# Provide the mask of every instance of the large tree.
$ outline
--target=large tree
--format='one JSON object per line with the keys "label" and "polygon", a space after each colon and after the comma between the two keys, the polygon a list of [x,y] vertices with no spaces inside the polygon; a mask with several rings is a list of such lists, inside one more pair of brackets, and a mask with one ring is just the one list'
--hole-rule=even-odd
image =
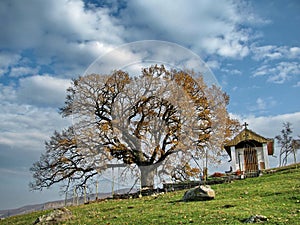
{"label": "large tree", "polygon": [[143,69],[141,75],[135,77],[129,76],[125,71],[115,71],[109,76],[93,74],[75,79],[72,86],[68,90],[67,99],[65,105],[61,110],[63,116],[72,117],[74,122],[72,127],[61,133],[56,132],[46,144],[46,153],[42,155],[40,161],[34,164],[32,169],[35,181],[30,185],[34,189],[42,189],[60,181],[65,180],[83,185],[93,176],[110,167],[114,166],[135,165],[139,168],[142,186],[152,187],[154,183],[154,177],[158,170],[160,174],[169,174],[179,165],[187,165],[193,155],[200,156],[211,141],[212,132],[219,137],[213,140],[215,146],[221,147],[229,133],[233,133],[230,127],[235,127],[235,122],[229,118],[226,108],[229,97],[216,87],[209,88],[205,84],[201,76],[190,71],[167,70],[164,66],[155,66]]}

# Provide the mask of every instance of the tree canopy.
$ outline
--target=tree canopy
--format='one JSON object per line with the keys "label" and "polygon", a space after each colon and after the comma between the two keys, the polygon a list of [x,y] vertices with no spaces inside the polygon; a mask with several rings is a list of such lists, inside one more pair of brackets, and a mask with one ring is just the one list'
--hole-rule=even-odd
{"label": "tree canopy", "polygon": [[293,139],[292,132],[293,134],[292,124],[289,122],[285,122],[287,123],[283,123],[283,129],[281,130],[281,134],[275,137],[278,142],[279,146],[280,144],[279,162],[279,166],[286,165],[288,161],[288,156],[292,154],[294,159],[294,163],[298,162],[297,161],[296,157],[297,153],[297,149],[299,149],[299,145],[300,141],[298,140]]}
{"label": "tree canopy", "polygon": [[190,71],[169,70],[162,66],[155,65],[142,69],[140,76],[131,76],[122,70],[114,71],[109,75],[92,74],[74,79],[72,85],[69,89],[65,104],[61,111],[62,116],[73,118],[73,126],[60,133],[56,131],[46,144],[46,153],[42,154],[40,161],[36,162],[31,169],[35,181],[31,183],[31,189],[40,189],[65,180],[69,184],[81,186],[94,176],[111,167],[118,166],[135,166],[139,167],[142,186],[153,186],[154,174],[169,175],[181,164],[181,168],[188,168],[192,156],[199,157],[203,156],[203,152],[209,148],[214,155],[219,155],[226,140],[239,129],[239,123],[235,120],[230,119],[226,107],[230,98],[217,86],[207,87],[200,75]]}

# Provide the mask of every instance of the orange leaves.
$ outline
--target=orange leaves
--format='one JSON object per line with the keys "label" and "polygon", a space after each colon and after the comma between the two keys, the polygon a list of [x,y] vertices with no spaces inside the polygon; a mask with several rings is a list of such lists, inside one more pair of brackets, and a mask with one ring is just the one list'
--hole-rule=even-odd
{"label": "orange leaves", "polygon": [[59,146],[64,147],[71,147],[69,146],[76,145],[77,143],[77,142],[75,138],[70,138],[72,139],[64,139],[58,140],[58,142]]}
{"label": "orange leaves", "polygon": [[62,156],[59,160],[60,162],[64,163],[68,163],[71,161],[69,159],[64,156]]}
{"label": "orange leaves", "polygon": [[188,164],[186,164],[185,169],[185,171],[188,177],[198,177],[200,173],[200,169],[195,167],[192,167]]}
{"label": "orange leaves", "polygon": [[102,131],[107,132],[111,129],[111,124],[108,122],[104,122],[99,125],[101,126],[99,126]]}

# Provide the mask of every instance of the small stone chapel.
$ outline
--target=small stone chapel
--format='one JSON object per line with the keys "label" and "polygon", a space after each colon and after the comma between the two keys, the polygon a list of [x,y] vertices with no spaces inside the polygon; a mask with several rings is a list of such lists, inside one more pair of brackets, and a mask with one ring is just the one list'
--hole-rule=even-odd
{"label": "small stone chapel", "polygon": [[226,151],[230,157],[232,171],[240,171],[248,177],[258,176],[260,171],[269,168],[269,162],[268,155],[274,155],[274,140],[270,138],[266,138],[258,134],[247,128],[248,124],[246,122],[244,125],[245,128],[229,142],[224,146]]}

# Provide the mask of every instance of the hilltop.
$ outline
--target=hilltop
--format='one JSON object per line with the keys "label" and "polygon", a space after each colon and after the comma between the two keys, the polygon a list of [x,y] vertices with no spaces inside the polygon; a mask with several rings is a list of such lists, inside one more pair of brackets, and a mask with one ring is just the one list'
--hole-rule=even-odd
{"label": "hilltop", "polygon": [[[211,187],[216,191],[216,199],[204,202],[184,202],[180,201],[185,191],[171,192],[154,196],[148,196],[137,199],[107,200],[84,205],[67,207],[73,213],[73,218],[64,224],[186,224],[190,223],[201,224],[242,224],[245,219],[257,214],[266,216],[268,219],[267,224],[297,224],[300,220],[300,164],[284,168],[280,170],[272,170],[260,177],[241,180],[236,180],[230,183],[215,185]],[[50,211],[41,211],[32,213],[8,218],[0,221],[0,224],[33,224],[37,217],[48,213]]]}
{"label": "hilltop", "polygon": [[[44,203],[28,205],[13,209],[0,210],[0,219],[12,216],[20,215],[42,210],[46,210],[58,208],[65,206],[65,204],[70,205],[72,205],[74,200],[72,199],[74,198],[71,198],[67,199],[67,204],[65,200],[61,200],[51,201]],[[106,192],[108,193],[98,193],[97,197],[100,199],[103,199],[107,198],[111,196],[111,191],[110,193]],[[131,190],[129,188],[125,188],[123,189],[117,190],[114,192],[119,193],[127,193]],[[89,194],[86,199],[96,199],[96,194]],[[84,197],[79,197],[78,201],[80,205],[84,203]]]}

